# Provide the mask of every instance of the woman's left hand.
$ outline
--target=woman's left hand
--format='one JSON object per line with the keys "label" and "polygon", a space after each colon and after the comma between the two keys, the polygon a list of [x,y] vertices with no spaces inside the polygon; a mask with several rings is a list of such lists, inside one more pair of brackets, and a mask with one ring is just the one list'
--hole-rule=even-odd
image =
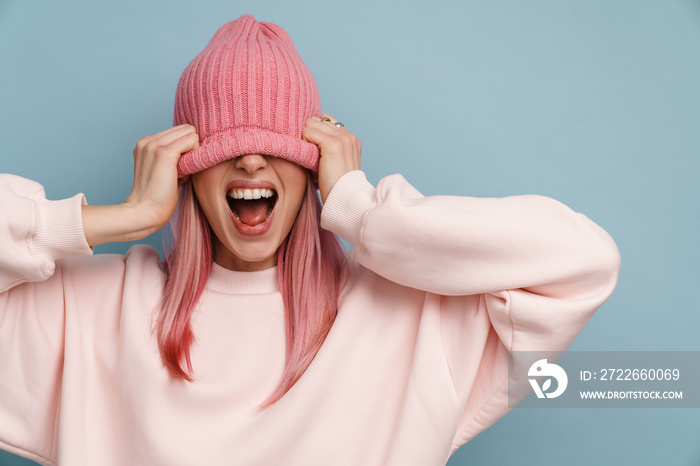
{"label": "woman's left hand", "polygon": [[325,112],[319,117],[312,117],[305,121],[305,128],[302,132],[302,138],[307,141],[318,145],[321,153],[318,176],[321,199],[325,203],[327,197],[337,180],[347,172],[360,169],[361,153],[361,142],[353,133],[342,127],[336,125],[337,120]]}

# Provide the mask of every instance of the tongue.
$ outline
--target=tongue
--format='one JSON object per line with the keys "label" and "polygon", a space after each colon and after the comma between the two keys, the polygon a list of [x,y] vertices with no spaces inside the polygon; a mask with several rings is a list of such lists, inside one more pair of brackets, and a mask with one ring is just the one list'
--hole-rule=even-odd
{"label": "tongue", "polygon": [[241,222],[248,225],[254,226],[266,221],[269,204],[267,200],[261,199],[259,200],[241,200],[236,203],[235,210]]}

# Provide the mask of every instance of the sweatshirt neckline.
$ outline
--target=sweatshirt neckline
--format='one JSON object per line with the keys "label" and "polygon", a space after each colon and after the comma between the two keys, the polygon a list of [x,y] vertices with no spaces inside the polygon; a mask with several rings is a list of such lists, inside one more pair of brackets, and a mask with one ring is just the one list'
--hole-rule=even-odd
{"label": "sweatshirt neckline", "polygon": [[231,294],[262,294],[278,292],[279,287],[277,267],[274,267],[260,271],[248,272],[235,271],[227,269],[213,262],[207,285],[208,288],[214,291]]}

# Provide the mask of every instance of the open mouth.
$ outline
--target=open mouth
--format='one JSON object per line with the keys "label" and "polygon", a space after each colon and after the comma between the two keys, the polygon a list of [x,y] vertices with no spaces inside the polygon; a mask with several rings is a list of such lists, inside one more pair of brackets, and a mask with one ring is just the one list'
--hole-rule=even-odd
{"label": "open mouth", "polygon": [[227,202],[232,213],[237,220],[246,225],[255,226],[265,222],[270,216],[276,204],[278,197],[275,189],[251,189],[233,188],[227,192]]}

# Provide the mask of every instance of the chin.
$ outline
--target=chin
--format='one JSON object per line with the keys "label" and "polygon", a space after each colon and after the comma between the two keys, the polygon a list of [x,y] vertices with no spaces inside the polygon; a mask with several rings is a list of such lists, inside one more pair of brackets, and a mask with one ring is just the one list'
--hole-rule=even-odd
{"label": "chin", "polygon": [[222,244],[218,244],[216,259],[217,264],[232,270],[247,271],[262,270],[276,266],[279,246],[275,244],[265,244],[251,245],[241,248],[228,248]]}

